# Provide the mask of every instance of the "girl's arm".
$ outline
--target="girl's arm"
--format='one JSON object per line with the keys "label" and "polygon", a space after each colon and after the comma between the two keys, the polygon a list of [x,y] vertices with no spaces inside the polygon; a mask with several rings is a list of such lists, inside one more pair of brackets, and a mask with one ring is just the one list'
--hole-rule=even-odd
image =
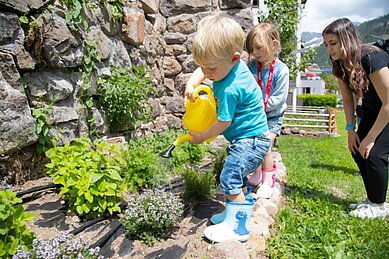
{"label": "girl's arm", "polygon": [[220,135],[221,133],[231,125],[231,121],[224,121],[216,120],[208,129],[203,132],[199,133],[193,132],[189,132],[189,134],[193,136],[193,139],[189,142],[193,144],[198,144],[212,137]]}
{"label": "girl's arm", "polygon": [[[353,94],[348,88],[344,81],[338,78],[337,79],[339,88],[341,92],[343,100],[343,105],[346,118],[346,123],[349,125],[355,125],[354,104],[354,99]],[[360,141],[358,136],[354,130],[347,130],[348,136],[348,147],[350,151],[354,154],[359,151],[358,150],[358,146]]]}
{"label": "girl's arm", "polygon": [[188,99],[192,100],[194,88],[198,85],[203,81],[204,81],[206,77],[202,71],[201,67],[198,67],[192,74],[188,80],[186,84],[185,92],[184,93],[185,99],[190,98]]}
{"label": "girl's arm", "polygon": [[275,87],[268,100],[267,109],[266,107],[266,112],[269,112],[278,109],[280,109],[283,104],[286,103],[287,98],[288,94],[289,84],[289,71],[287,67],[285,67],[284,69],[283,67],[275,83]]}
{"label": "girl's arm", "polygon": [[373,84],[376,91],[382,103],[381,109],[375,122],[365,138],[363,140],[359,148],[359,151],[363,157],[368,158],[370,151],[374,144],[376,138],[389,123],[389,67],[384,67],[370,74],[370,79]]}

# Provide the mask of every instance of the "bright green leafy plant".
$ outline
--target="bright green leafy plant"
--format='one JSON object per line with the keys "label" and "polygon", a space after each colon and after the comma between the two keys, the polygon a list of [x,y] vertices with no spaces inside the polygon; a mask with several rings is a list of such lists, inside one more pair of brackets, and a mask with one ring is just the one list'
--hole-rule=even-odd
{"label": "bright green leafy plant", "polygon": [[124,167],[123,174],[127,185],[130,191],[134,192],[138,192],[139,189],[153,187],[159,180],[159,178],[163,179],[163,172],[159,169],[163,169],[157,164],[158,154],[150,150],[139,147],[134,148],[123,152]]}
{"label": "bright green leafy plant", "polygon": [[120,155],[121,149],[114,145],[110,145],[105,141],[100,141],[92,142],[86,138],[81,139],[76,139],[72,145],[68,142],[63,146],[53,148],[46,152],[46,156],[52,161],[46,165],[48,172],[52,177],[54,183],[62,185],[61,194],[65,195],[65,199],[68,203],[69,209],[76,212],[79,216],[85,216],[89,218],[100,216],[107,211],[111,214],[120,211],[119,203],[123,198],[126,187],[120,174],[122,170],[120,166],[123,162]]}
{"label": "bright green leafy plant", "polygon": [[127,232],[131,237],[136,238],[150,245],[157,239],[166,237],[171,230],[174,224],[183,213],[183,204],[177,196],[171,193],[160,190],[148,190],[138,196],[133,198],[129,201],[129,205],[125,212],[121,221]]}
{"label": "bright green leafy plant", "polygon": [[19,245],[27,249],[27,248],[31,247],[34,238],[34,234],[29,232],[25,222],[33,219],[34,215],[33,213],[24,212],[23,206],[17,204],[23,201],[15,196],[17,195],[10,190],[0,190],[0,258],[7,258],[16,253],[16,250]]}

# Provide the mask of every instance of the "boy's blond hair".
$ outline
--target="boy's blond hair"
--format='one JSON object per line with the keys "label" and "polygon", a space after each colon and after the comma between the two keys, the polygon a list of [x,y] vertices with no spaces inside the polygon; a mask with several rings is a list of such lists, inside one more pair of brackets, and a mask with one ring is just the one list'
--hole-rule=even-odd
{"label": "boy's blond hair", "polygon": [[242,52],[245,39],[244,33],[240,25],[232,19],[217,13],[216,15],[207,16],[200,21],[198,25],[198,29],[194,38],[192,48],[192,53],[194,60],[197,64],[203,65],[211,63],[217,60],[223,60],[227,62],[232,62],[232,57],[235,52]]}

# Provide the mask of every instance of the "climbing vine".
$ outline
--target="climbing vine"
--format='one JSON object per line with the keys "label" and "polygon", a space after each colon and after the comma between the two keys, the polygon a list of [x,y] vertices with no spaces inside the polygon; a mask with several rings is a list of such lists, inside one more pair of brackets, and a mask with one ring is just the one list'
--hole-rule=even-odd
{"label": "climbing vine", "polygon": [[[113,0],[105,1],[101,0],[97,1],[79,0],[60,0],[61,3],[66,6],[68,10],[66,13],[66,21],[69,27],[75,32],[79,32],[84,44],[84,52],[83,63],[81,69],[83,73],[82,76],[83,81],[82,86],[83,90],[87,90],[90,86],[90,79],[93,71],[95,67],[96,63],[101,61],[101,57],[98,52],[96,47],[97,45],[94,38],[88,36],[90,29],[88,24],[82,15],[85,11],[85,8],[89,10],[96,8],[99,4],[104,5],[107,9],[111,11],[113,18],[119,20],[122,18],[122,6],[123,0]],[[83,100],[84,99],[88,99],[88,96],[84,96]]]}
{"label": "climbing vine", "polygon": [[306,52],[302,56],[301,61],[297,64],[296,55],[297,44],[300,44],[296,35],[296,32],[298,28],[299,20],[299,10],[300,0],[265,0],[264,2],[269,11],[268,14],[260,12],[258,16],[258,22],[270,22],[275,24],[278,26],[281,37],[281,42],[282,48],[281,57],[288,66],[290,70],[291,79],[295,79],[298,71],[302,71],[313,58],[315,51],[314,49]]}

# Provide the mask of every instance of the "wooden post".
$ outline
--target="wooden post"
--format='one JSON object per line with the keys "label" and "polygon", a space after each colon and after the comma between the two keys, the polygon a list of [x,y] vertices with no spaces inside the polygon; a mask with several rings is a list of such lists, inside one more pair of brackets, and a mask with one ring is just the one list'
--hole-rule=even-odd
{"label": "wooden post", "polygon": [[329,133],[333,133],[333,130],[332,125],[334,120],[333,116],[334,118],[333,114],[333,110],[332,108],[328,108],[329,119],[328,122],[328,129]]}

